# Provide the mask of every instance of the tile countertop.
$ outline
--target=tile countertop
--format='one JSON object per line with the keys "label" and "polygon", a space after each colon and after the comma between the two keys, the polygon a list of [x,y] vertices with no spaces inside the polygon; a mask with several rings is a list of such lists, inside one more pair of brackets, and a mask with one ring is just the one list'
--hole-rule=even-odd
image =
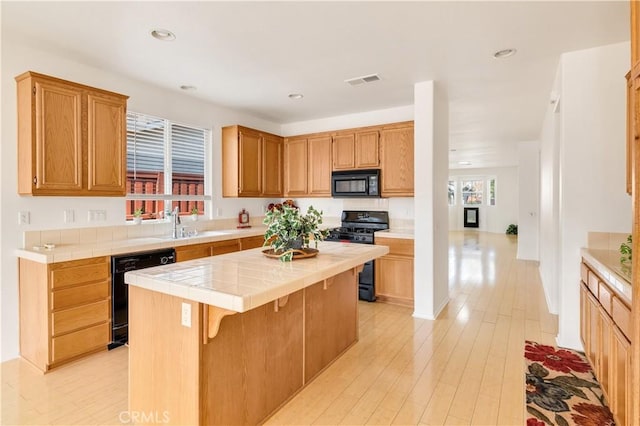
{"label": "tile countertop", "polygon": [[186,238],[173,239],[166,235],[151,236],[99,242],[84,244],[56,244],[54,249],[37,249],[16,249],[16,256],[41,263],[51,263],[89,258],[93,257],[123,254],[140,251],[167,248],[247,237],[264,235],[267,227],[254,227],[245,229],[237,229],[202,231],[198,235]]}
{"label": "tile countertop", "polygon": [[630,303],[632,299],[632,288],[631,284],[632,276],[630,267],[623,266],[620,262],[620,255],[618,251],[612,250],[597,249],[581,248],[581,254],[587,264],[616,291]]}
{"label": "tile countertop", "polygon": [[382,238],[391,238],[410,239],[414,239],[414,229],[410,228],[401,228],[395,229],[391,228],[391,229],[379,231],[376,232],[375,235]]}
{"label": "tile countertop", "polygon": [[388,247],[383,246],[330,242],[322,242],[318,244],[319,253],[316,257],[286,262],[264,256],[259,248],[128,272],[125,275],[125,282],[131,285],[238,312],[244,312],[292,293],[388,253]]}

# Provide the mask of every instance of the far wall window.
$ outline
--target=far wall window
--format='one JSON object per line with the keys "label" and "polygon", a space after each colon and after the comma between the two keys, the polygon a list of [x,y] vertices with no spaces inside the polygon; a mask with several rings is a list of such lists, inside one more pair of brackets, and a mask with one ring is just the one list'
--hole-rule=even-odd
{"label": "far wall window", "polygon": [[448,205],[453,207],[456,203],[456,196],[455,198],[456,190],[456,181],[454,180],[449,180],[448,183]]}
{"label": "far wall window", "polygon": [[462,180],[461,184],[462,202],[463,205],[480,205],[483,203],[484,187],[484,180]]}
{"label": "far wall window", "polygon": [[448,205],[452,206],[456,205],[457,194],[457,189],[459,188],[461,204],[464,206],[472,206],[485,205],[496,206],[497,181],[496,177],[475,177],[471,178],[465,177],[452,178],[448,182]]}

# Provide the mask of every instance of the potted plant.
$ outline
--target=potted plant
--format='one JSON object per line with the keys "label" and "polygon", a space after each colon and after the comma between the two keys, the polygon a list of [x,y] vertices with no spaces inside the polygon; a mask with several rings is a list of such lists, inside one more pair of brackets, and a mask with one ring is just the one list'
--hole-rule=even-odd
{"label": "potted plant", "polygon": [[197,207],[193,207],[191,210],[191,217],[193,221],[197,221],[198,219],[198,209]]}
{"label": "potted plant", "polygon": [[626,243],[622,243],[620,246],[619,251],[621,255],[620,259],[620,263],[629,265],[631,263],[632,257],[632,235],[628,235],[627,240],[626,238]]}
{"label": "potted plant", "polygon": [[291,261],[294,257],[294,253],[299,252],[308,253],[312,251],[309,246],[312,238],[317,249],[317,242],[325,239],[328,236],[329,230],[320,230],[318,226],[322,224],[322,213],[313,208],[313,206],[309,206],[306,214],[301,214],[299,208],[289,200],[281,204],[276,204],[270,207],[266,214],[263,223],[268,226],[265,235],[265,246],[269,245],[273,248],[273,253],[279,257],[281,261]]}
{"label": "potted plant", "polygon": [[135,210],[133,214],[133,220],[134,224],[140,224],[142,220],[142,216],[144,213],[144,209],[141,207]]}

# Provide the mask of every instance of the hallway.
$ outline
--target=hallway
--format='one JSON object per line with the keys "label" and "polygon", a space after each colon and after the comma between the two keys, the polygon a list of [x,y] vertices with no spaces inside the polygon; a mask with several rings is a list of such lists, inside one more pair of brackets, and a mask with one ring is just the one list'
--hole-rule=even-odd
{"label": "hallway", "polygon": [[517,240],[506,235],[470,231],[450,232],[449,259],[450,302],[435,322],[411,318],[411,309],[379,304],[360,303],[360,341],[282,409],[267,424],[429,424],[524,425],[524,382],[523,351],[525,339],[553,345],[556,332],[556,316],[548,314],[536,262],[515,260]]}
{"label": "hallway", "polygon": [[[411,309],[385,304],[360,302],[360,340],[339,359],[270,419],[266,424],[431,424],[524,425],[524,367],[523,350],[525,338],[553,345],[556,332],[556,317],[547,312],[536,263],[515,260],[517,241],[509,236],[471,231],[451,232],[449,251],[450,301],[436,322],[412,318]],[[131,418],[127,414],[127,349],[123,347],[110,352],[103,352],[54,371],[44,376],[21,359],[2,363],[2,391],[1,424],[121,424]]]}

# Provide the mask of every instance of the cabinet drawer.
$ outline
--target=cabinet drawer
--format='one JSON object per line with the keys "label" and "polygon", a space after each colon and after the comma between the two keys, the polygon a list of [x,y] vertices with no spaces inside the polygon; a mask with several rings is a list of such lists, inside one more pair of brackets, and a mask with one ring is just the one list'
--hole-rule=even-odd
{"label": "cabinet drawer", "polygon": [[588,273],[588,281],[587,283],[589,288],[591,292],[594,296],[598,297],[598,286],[599,280],[597,276],[593,271],[589,270]]}
{"label": "cabinet drawer", "polygon": [[228,253],[235,252],[240,250],[240,244],[238,239],[232,239],[234,240],[229,240],[214,242],[212,244],[212,255],[218,255]]}
{"label": "cabinet drawer", "polygon": [[109,300],[102,301],[89,304],[52,313],[52,335],[57,335],[82,328],[104,321],[108,321],[109,317]]}
{"label": "cabinet drawer", "polygon": [[110,324],[107,322],[62,336],[56,337],[52,339],[52,362],[55,363],[104,347],[108,345],[110,338]]}
{"label": "cabinet drawer", "polygon": [[580,274],[582,282],[583,282],[586,284],[588,284],[588,278],[589,270],[586,264],[585,263],[581,263],[580,268]]}
{"label": "cabinet drawer", "polygon": [[211,256],[211,243],[203,243],[201,244],[196,244],[178,247],[175,248],[176,254],[176,261],[179,262],[195,259],[207,257]]}
{"label": "cabinet drawer", "polygon": [[105,262],[105,263],[92,264],[76,266],[66,268],[54,269],[51,272],[51,283],[52,289],[56,289],[77,284],[108,280],[110,276],[110,264]]}
{"label": "cabinet drawer", "polygon": [[255,248],[262,247],[264,242],[264,236],[255,236],[253,237],[247,237],[240,239],[241,250],[245,250]]}
{"label": "cabinet drawer", "polygon": [[375,237],[375,245],[385,245],[389,247],[389,251],[388,255],[394,255],[414,257],[414,240],[410,239],[392,238],[381,238]]}
{"label": "cabinet drawer", "polygon": [[611,306],[612,294],[608,287],[604,283],[600,281],[599,283],[598,298],[600,303],[608,314],[611,315],[612,310]]}
{"label": "cabinet drawer", "polygon": [[629,308],[624,304],[616,297],[612,297],[612,314],[613,320],[628,340],[632,340],[630,339],[631,333],[630,335],[631,322],[630,324],[631,317],[631,313]]}
{"label": "cabinet drawer", "polygon": [[110,281],[104,281],[102,282],[79,286],[69,288],[65,288],[53,291],[51,295],[51,309],[56,310],[103,300],[109,297],[110,285]]}

